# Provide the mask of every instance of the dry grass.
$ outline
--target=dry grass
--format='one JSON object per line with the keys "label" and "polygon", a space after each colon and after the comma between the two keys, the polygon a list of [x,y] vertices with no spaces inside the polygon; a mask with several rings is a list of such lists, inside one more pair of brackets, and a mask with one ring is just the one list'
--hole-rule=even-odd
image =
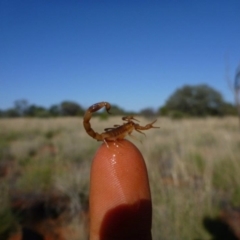
{"label": "dry grass", "polygon": [[[237,120],[233,118],[225,118],[187,119],[176,121],[160,117],[156,125],[162,128],[146,131],[147,138],[137,133],[133,135],[142,140],[142,144],[137,141],[133,141],[143,153],[148,169],[153,201],[153,239],[184,239],[209,239],[209,234],[202,224],[205,217],[214,217],[219,213],[220,205],[225,202],[230,202],[236,205],[240,206],[240,178],[238,177],[240,170],[240,133]],[[58,190],[71,198],[73,212],[81,208],[81,201],[79,201],[79,194],[88,195],[89,175],[91,160],[99,143],[87,136],[82,126],[82,118],[58,118],[54,119],[0,119],[0,161],[5,162],[9,160],[16,162],[15,166],[18,176],[8,182],[12,188],[30,191],[45,191]],[[105,128],[122,122],[119,117],[112,117],[105,121],[98,118],[92,119],[92,124],[99,133]],[[75,219],[72,229],[77,228],[74,223],[81,224]],[[147,120],[140,118],[142,124],[146,124]]]}

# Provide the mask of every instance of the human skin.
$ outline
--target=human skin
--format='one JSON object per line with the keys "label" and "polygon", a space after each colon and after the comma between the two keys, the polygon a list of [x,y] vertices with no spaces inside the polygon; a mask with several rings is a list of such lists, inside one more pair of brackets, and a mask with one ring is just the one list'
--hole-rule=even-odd
{"label": "human skin", "polygon": [[126,140],[121,140],[114,142],[107,142],[108,147],[104,142],[97,151],[92,163],[91,169],[90,186],[90,240],[121,240],[125,239],[138,240],[152,240],[151,231],[152,209],[151,197],[147,171],[145,163],[142,155],[135,145]]}

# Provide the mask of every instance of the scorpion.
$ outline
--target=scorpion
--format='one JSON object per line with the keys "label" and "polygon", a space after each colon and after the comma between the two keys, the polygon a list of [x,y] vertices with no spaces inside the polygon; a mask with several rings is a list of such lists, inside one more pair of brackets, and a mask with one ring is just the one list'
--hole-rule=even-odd
{"label": "scorpion", "polygon": [[148,124],[145,126],[141,126],[132,120],[139,121],[132,116],[130,116],[122,117],[122,121],[127,121],[121,125],[114,125],[114,127],[110,128],[105,128],[103,133],[100,134],[94,131],[91,127],[90,120],[92,116],[92,112],[93,113],[99,110],[104,107],[105,107],[106,110],[108,114],[112,114],[108,111],[111,109],[111,105],[107,102],[101,102],[94,104],[88,108],[84,116],[83,120],[83,124],[87,134],[98,141],[104,141],[108,147],[107,141],[115,141],[123,139],[128,135],[134,138],[131,134],[133,130],[135,130],[140,133],[145,135],[146,137],[145,133],[144,133],[139,130],[147,130],[153,128],[160,128],[152,125],[158,120],[153,121],[153,122]]}

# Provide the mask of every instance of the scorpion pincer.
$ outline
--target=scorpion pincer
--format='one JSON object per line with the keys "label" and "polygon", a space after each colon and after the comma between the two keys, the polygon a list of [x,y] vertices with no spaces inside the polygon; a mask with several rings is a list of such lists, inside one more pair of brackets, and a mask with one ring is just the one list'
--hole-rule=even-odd
{"label": "scorpion pincer", "polygon": [[110,114],[109,109],[110,111],[111,105],[107,102],[101,102],[94,104],[88,108],[84,116],[83,120],[83,124],[87,134],[98,141],[104,141],[108,147],[107,141],[114,141],[123,139],[128,135],[132,137],[133,137],[131,134],[133,130],[135,130],[140,133],[145,135],[144,133],[139,130],[147,130],[153,128],[160,128],[152,125],[158,120],[153,121],[153,122],[148,124],[145,126],[141,126],[132,120],[139,121],[132,116],[130,116],[122,117],[122,120],[127,122],[122,125],[116,125],[115,124],[113,128],[106,128],[104,132],[100,134],[94,131],[91,127],[90,120],[92,116],[92,112],[93,113],[99,110],[104,107],[105,107],[106,111]]}

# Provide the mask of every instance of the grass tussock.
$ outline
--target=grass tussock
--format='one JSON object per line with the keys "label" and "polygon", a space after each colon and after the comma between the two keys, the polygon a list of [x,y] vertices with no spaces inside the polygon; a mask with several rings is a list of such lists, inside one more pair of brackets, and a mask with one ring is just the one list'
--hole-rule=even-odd
{"label": "grass tussock", "polygon": [[[153,204],[153,239],[174,239],[178,240],[191,239],[208,239],[212,236],[205,228],[203,222],[205,218],[213,218],[218,215],[222,203],[227,202],[240,207],[240,182],[239,178],[240,166],[240,134],[237,120],[233,118],[216,118],[172,120],[165,118],[159,118],[156,125],[162,128],[146,131],[147,138],[137,133],[133,134],[141,141],[134,141],[144,156],[148,168]],[[58,118],[54,119],[0,119],[0,166],[6,166],[6,172],[2,170],[5,181],[9,188],[29,192],[44,192],[57,191],[71,198],[71,211],[75,212],[83,208],[87,201],[89,185],[89,176],[91,161],[97,148],[101,144],[89,137],[83,128],[81,118]],[[97,132],[102,132],[104,128],[123,123],[118,116],[105,119],[94,118],[90,121]],[[0,211],[5,220],[6,225],[2,225],[1,232],[6,232],[11,230],[14,220],[6,204],[1,204]],[[84,223],[76,217],[72,222],[70,227],[73,232],[81,226],[84,230]],[[72,239],[87,239],[86,230],[78,233]],[[149,123],[145,118],[139,118],[142,125]],[[8,162],[14,163],[14,168],[7,169]],[[7,196],[7,187],[0,190]],[[81,237],[77,237],[80,233]]]}

